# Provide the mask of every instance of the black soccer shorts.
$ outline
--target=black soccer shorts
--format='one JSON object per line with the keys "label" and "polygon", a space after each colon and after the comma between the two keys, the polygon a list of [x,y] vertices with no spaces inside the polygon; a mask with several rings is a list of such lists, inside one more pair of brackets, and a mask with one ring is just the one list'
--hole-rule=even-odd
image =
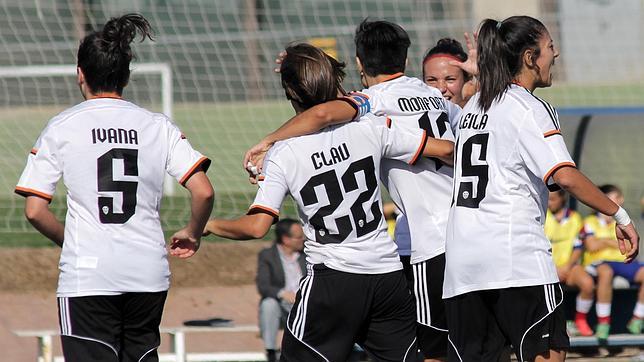
{"label": "black soccer shorts", "polygon": [[497,360],[505,345],[511,344],[518,361],[532,361],[539,355],[551,350],[566,350],[569,346],[569,338],[567,334],[564,312],[562,307],[563,293],[559,283],[544,285],[477,291],[446,299],[446,305],[450,346],[448,354],[448,361],[484,361]]}
{"label": "black soccer shorts", "polygon": [[158,355],[156,350],[160,343],[159,327],[167,291],[152,293],[125,293],[120,295],[100,296],[68,297],[59,297],[58,301],[62,348],[66,362],[85,362],[89,361],[98,362],[158,362]]}
{"label": "black soccer shorts", "polygon": [[444,301],[442,295],[445,267],[445,254],[443,253],[425,261],[412,264],[413,274],[412,288],[415,298],[417,321],[418,322],[417,333],[418,347],[425,358],[430,359],[439,359],[447,357],[448,339],[448,332]]}
{"label": "black soccer shorts", "polygon": [[375,361],[416,361],[416,327],[413,302],[403,272],[399,271],[381,274],[357,274],[337,271],[320,264],[313,266],[309,264],[307,276],[302,279],[295,303],[290,313],[282,342],[281,361],[296,362],[312,362],[316,361],[345,362],[352,350],[353,344],[358,343]]}

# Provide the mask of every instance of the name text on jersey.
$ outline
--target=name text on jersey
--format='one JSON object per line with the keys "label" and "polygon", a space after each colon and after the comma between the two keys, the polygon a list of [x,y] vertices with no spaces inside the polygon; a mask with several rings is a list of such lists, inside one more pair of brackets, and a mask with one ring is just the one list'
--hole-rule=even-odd
{"label": "name text on jersey", "polygon": [[461,117],[459,124],[459,129],[470,129],[481,130],[485,128],[487,124],[488,119],[488,115],[486,114],[468,113]]}
{"label": "name text on jersey", "polygon": [[446,111],[447,107],[445,103],[445,100],[439,97],[402,97],[398,99],[398,105],[401,111],[406,112],[412,112],[436,110],[442,110]]}
{"label": "name text on jersey", "polygon": [[100,128],[92,129],[92,140],[95,145],[98,142],[103,143],[107,142],[108,143],[134,144],[138,144],[138,135],[136,130],[132,129],[128,130],[119,128],[117,129],[112,128],[106,129]]}
{"label": "name text on jersey", "polygon": [[332,147],[329,151],[316,152],[311,155],[311,159],[314,167],[316,170],[321,168],[323,166],[330,166],[346,160],[350,157],[349,151],[346,143],[342,143],[341,145],[336,147]]}

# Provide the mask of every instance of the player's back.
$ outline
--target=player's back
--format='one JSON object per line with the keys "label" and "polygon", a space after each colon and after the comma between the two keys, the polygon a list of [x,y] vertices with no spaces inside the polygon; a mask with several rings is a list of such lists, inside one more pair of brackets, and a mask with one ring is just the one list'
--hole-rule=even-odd
{"label": "player's back", "polygon": [[554,109],[521,86],[511,85],[500,101],[495,101],[487,112],[482,112],[477,103],[479,94],[475,95],[464,108],[458,124],[459,134],[455,152],[454,192],[447,233],[447,265],[444,298],[475,290],[537,285],[557,282],[557,277],[551,257],[550,244],[543,231],[548,193],[547,185],[552,183],[551,176],[558,167],[574,166],[563,141]]}
{"label": "player's back", "polygon": [[312,264],[322,263],[331,268],[341,271],[371,274],[388,272],[401,269],[395,245],[387,233],[387,225],[383,215],[378,173],[382,156],[415,162],[419,157],[425,142],[422,133],[398,133],[368,121],[360,121],[327,128],[315,134],[291,139],[278,143],[270,150],[264,169],[264,177],[254,204],[251,208],[261,207],[279,210],[284,193],[290,193],[296,201],[307,239],[305,243],[307,261]]}
{"label": "player's back", "polygon": [[[381,178],[395,203],[399,206],[408,219],[412,243],[412,263],[423,261],[443,253],[445,246],[445,233],[451,198],[453,168],[436,159],[424,158],[412,166],[396,160],[383,160],[381,171]],[[394,129],[400,129],[409,131],[423,129],[431,137],[454,140],[450,122],[455,122],[461,109],[444,99],[438,90],[425,84],[420,79],[400,75],[363,90],[358,95],[362,93],[368,97],[372,112],[377,116],[384,117],[388,126]]]}
{"label": "player's back", "polygon": [[[189,152],[179,156],[177,144],[183,135],[164,115],[150,112],[129,102],[119,99],[101,98],[86,101],[63,112],[51,120],[35,146],[36,166],[40,154],[56,163],[67,190],[67,215],[63,248],[60,265],[61,272],[58,292],[60,296],[69,296],[132,291],[159,291],[168,289],[169,271],[166,258],[165,242],[159,215],[164,176],[168,172],[174,175],[184,171],[187,179],[191,171],[184,168],[204,162]],[[181,157],[185,166],[176,166]]]}

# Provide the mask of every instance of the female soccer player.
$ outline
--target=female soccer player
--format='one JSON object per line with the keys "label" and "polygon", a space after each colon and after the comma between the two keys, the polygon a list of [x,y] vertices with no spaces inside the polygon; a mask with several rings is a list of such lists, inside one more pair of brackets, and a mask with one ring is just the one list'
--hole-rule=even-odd
{"label": "female soccer player", "polygon": [[482,22],[478,35],[478,59],[480,90],[467,104],[460,118],[455,162],[453,203],[448,224],[446,248],[446,270],[443,296],[446,300],[449,335],[452,347],[449,353],[450,360],[481,361],[483,349],[492,350],[508,342],[512,344],[519,361],[563,360],[569,343],[561,304],[563,296],[549,249],[550,245],[543,230],[549,187],[560,186],[584,203],[616,219],[620,249],[628,263],[637,256],[639,238],[626,211],[609,199],[576,168],[569,155],[560,132],[557,114],[550,105],[532,94],[536,88],[551,86],[551,69],[558,54],[546,27],[539,20],[526,16],[515,16],[502,21],[488,19]]}
{"label": "female soccer player", "polygon": [[[142,39],[151,38],[151,27],[147,20],[138,14],[129,14],[108,20],[102,30],[90,33],[80,43],[77,58],[78,85],[85,101],[68,109],[51,119],[34,146],[15,191],[26,198],[25,215],[35,228],[62,248],[59,280],[57,292],[63,353],[66,361],[159,361],[156,350],[160,342],[158,329],[169,284],[170,273],[159,211],[164,175],[168,172],[191,192],[191,217],[188,226],[173,234],[170,254],[184,259],[191,256],[198,250],[202,230],[212,209],[213,191],[205,172],[211,162],[192,148],[178,128],[164,115],[151,112],[122,99],[122,94],[130,75],[130,63],[134,56],[130,44],[139,33]],[[68,209],[64,227],[55,217],[48,206],[61,176],[66,186]]]}
{"label": "female soccer player", "polygon": [[[377,361],[416,361],[416,323],[413,304],[394,243],[388,235],[383,215],[378,174],[385,159],[393,159],[414,164],[421,159],[420,155],[439,157],[451,155],[452,142],[428,137],[426,131],[389,128],[381,121],[362,119],[361,121],[332,126],[306,136],[294,137],[276,144],[267,157],[256,198],[247,215],[234,220],[212,219],[204,230],[231,239],[261,238],[269,229],[279,211],[286,194],[290,194],[296,202],[307,239],[305,245],[309,273],[301,282],[296,301],[288,320],[282,345],[282,359],[288,361],[345,361],[354,343],[359,343]],[[341,86],[344,66],[308,43],[287,47],[287,55],[281,65],[282,87],[299,115],[325,102],[336,100],[343,92]]]}
{"label": "female soccer player", "polygon": [[435,46],[427,51],[422,61],[423,79],[425,83],[440,90],[444,98],[462,107],[464,107],[468,100],[477,90],[473,74],[469,73],[465,64],[470,57],[471,62],[476,59],[475,41],[475,35],[471,41],[466,33],[466,40],[471,57],[463,49],[462,45],[456,40],[451,38],[444,38],[439,40]]}
{"label": "female soccer player", "polygon": [[[606,340],[610,334],[612,293],[613,285],[613,276],[619,276],[625,278],[630,284],[639,284],[638,300],[633,312],[633,316],[627,325],[627,329],[634,334],[641,334],[644,315],[644,265],[637,261],[627,264],[623,263],[624,257],[620,251],[615,234],[615,221],[614,217],[598,212],[584,218],[583,228],[580,234],[586,252],[583,259],[587,270],[597,278],[597,299],[596,308],[598,323],[596,327],[596,335],[599,340]],[[624,203],[624,197],[620,188],[614,185],[607,184],[600,187],[607,197],[620,206]]]}

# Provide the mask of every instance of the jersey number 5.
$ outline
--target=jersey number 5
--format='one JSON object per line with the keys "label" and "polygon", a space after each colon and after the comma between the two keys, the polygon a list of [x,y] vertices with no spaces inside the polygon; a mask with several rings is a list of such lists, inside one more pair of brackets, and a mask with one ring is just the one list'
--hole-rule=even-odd
{"label": "jersey number 5", "polygon": [[[315,192],[315,186],[324,186],[329,203],[321,208],[309,219],[309,223],[315,228],[316,240],[320,244],[339,243],[345,240],[354,228],[349,215],[344,215],[335,219],[338,233],[330,233],[324,222],[324,217],[332,215],[344,200],[344,196],[335,170],[330,170],[323,173],[313,176],[299,192],[305,207],[320,202]],[[376,229],[381,220],[382,215],[377,199],[369,206],[374,220],[367,222],[363,204],[371,199],[378,185],[375,173],[375,167],[372,155],[351,163],[341,178],[342,184],[346,193],[359,189],[356,174],[363,170],[367,189],[360,194],[350,209],[355,225],[356,233],[359,238]]]}
{"label": "jersey number 5", "polygon": [[97,161],[97,184],[99,192],[122,192],[122,213],[114,213],[114,197],[98,196],[99,219],[103,224],[122,224],[126,222],[134,215],[137,202],[137,192],[138,182],[134,181],[115,181],[113,178],[113,159],[123,159],[124,171],[124,176],[138,176],[138,150],[134,149],[114,148],[99,157]]}
{"label": "jersey number 5", "polygon": [[458,189],[456,206],[461,206],[471,208],[478,208],[486,193],[486,189],[488,182],[488,172],[489,166],[486,164],[472,165],[473,144],[480,146],[480,151],[478,161],[486,161],[489,133],[481,133],[468,138],[463,145],[462,152],[461,177],[477,177],[478,179],[476,186],[476,196],[473,192],[474,187],[473,182],[460,182]]}

